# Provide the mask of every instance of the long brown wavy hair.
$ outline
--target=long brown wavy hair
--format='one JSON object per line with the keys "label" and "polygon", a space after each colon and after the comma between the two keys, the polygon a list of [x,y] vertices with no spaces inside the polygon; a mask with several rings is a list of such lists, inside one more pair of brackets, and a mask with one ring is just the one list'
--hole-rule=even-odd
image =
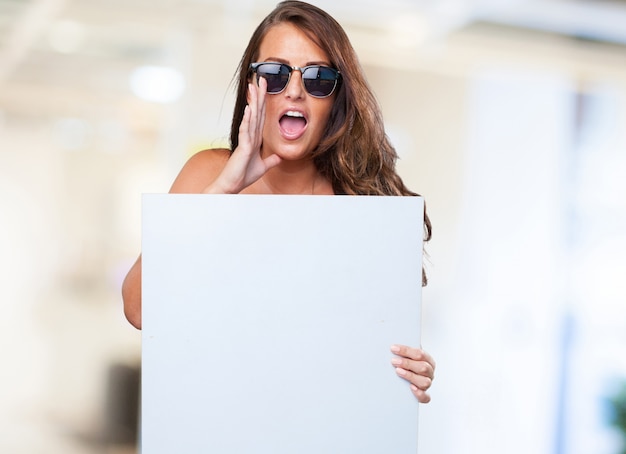
{"label": "long brown wavy hair", "polygon": [[[340,71],[342,78],[334,95],[335,99],[325,132],[313,155],[314,162],[319,172],[331,182],[336,195],[374,195],[419,196],[406,187],[395,169],[398,156],[385,132],[381,109],[365,77],[357,56],[344,30],[336,20],[318,7],[299,1],[289,0],[282,2],[262,21],[253,34],[241,60],[237,72],[236,100],[230,134],[231,151],[238,147],[238,135],[247,102],[247,85],[251,76],[250,65],[258,59],[260,46],[269,29],[276,25],[287,22],[299,28],[329,56],[331,65]],[[432,234],[432,226],[424,206],[424,241],[429,241]],[[423,286],[428,282],[424,270],[422,274]]]}

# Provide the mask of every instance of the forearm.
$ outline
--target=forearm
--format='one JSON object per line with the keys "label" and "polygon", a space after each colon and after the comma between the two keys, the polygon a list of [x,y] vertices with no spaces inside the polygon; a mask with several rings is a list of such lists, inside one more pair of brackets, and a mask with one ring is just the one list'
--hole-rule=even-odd
{"label": "forearm", "polygon": [[129,271],[122,285],[122,294],[124,306],[124,312],[127,319],[136,329],[141,329],[141,254]]}

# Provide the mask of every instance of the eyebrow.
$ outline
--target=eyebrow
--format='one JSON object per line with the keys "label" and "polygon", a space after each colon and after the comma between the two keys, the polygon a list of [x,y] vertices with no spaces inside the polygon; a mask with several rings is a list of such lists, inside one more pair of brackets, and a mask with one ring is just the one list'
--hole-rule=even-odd
{"label": "eyebrow", "polygon": [[[276,57],[270,57],[266,59],[265,58],[264,62],[274,62],[283,63],[289,66],[292,66],[290,62],[287,60],[282,58]],[[306,63],[303,67],[306,66],[315,65],[332,66],[330,62],[321,60],[317,61],[310,61]]]}

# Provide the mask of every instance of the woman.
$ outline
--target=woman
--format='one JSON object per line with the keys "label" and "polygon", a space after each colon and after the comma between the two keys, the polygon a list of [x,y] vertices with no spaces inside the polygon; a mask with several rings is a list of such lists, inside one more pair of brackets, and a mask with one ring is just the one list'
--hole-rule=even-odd
{"label": "woman", "polygon": [[[185,165],[173,183],[170,193],[246,194],[385,195],[417,195],[407,189],[395,171],[396,152],[386,137],[380,109],[366,81],[355,53],[342,27],[328,14],[316,7],[299,1],[284,1],[262,22],[254,33],[240,63],[236,104],[231,129],[231,150],[221,149],[205,150],[194,155]],[[407,380],[415,397],[422,403],[431,401],[427,391],[434,377],[435,362],[424,350],[404,346],[392,346],[393,363],[399,376]],[[141,328],[141,256],[125,278],[122,290],[126,317],[137,328]],[[425,212],[425,241],[431,238],[431,226]]]}

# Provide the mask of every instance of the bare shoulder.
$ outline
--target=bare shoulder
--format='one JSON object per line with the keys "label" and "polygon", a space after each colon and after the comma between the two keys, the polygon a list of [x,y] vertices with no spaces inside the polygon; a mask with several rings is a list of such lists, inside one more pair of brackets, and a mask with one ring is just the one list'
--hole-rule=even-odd
{"label": "bare shoulder", "polygon": [[231,152],[227,149],[207,149],[194,154],[185,164],[176,178],[170,190],[170,193],[200,193],[217,178],[224,167],[230,156]]}

